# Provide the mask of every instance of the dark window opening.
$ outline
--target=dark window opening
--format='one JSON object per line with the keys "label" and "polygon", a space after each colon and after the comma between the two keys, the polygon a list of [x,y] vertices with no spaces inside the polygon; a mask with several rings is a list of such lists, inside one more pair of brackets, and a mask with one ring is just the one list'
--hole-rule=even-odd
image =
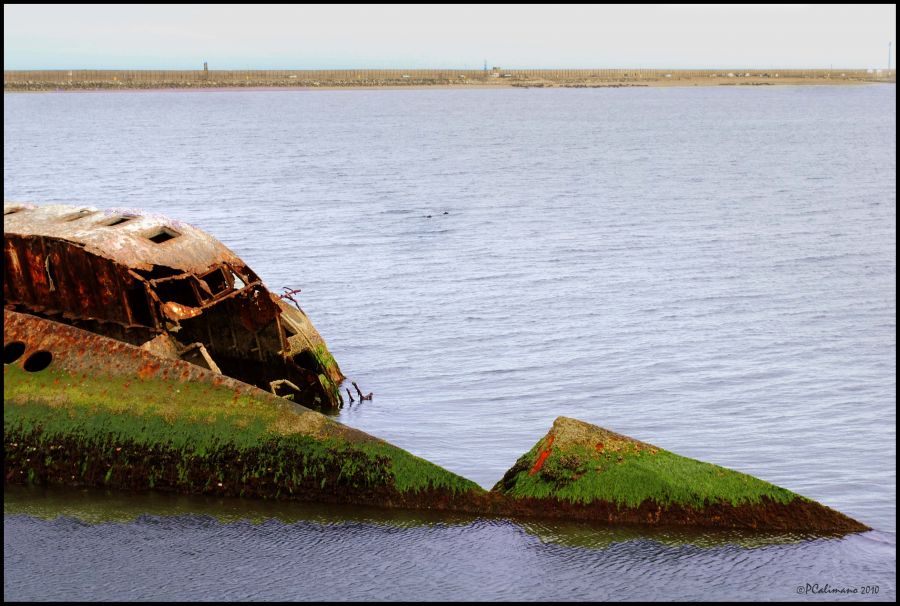
{"label": "dark window opening", "polygon": [[142,286],[138,286],[127,290],[127,300],[131,313],[134,322],[146,326],[153,326],[154,324],[146,293]]}
{"label": "dark window opening", "polygon": [[229,285],[225,274],[221,268],[217,268],[205,275],[200,279],[204,280],[209,287],[211,292],[214,296],[228,289]]}
{"label": "dark window opening", "polygon": [[156,293],[162,302],[172,302],[191,307],[199,307],[200,301],[191,283],[190,277],[189,279],[174,280],[158,283],[156,286]]}
{"label": "dark window opening", "polygon": [[292,361],[299,367],[313,372],[318,373],[319,364],[313,353],[309,350],[304,350],[293,356]]}
{"label": "dark window opening", "polygon": [[26,348],[25,344],[20,341],[15,341],[4,345],[4,364],[10,364],[14,362],[22,356]]}
{"label": "dark window opening", "polygon": [[24,369],[29,372],[37,372],[43,370],[49,366],[52,361],[53,355],[48,351],[37,351],[29,356],[24,363]]}
{"label": "dark window opening", "polygon": [[91,215],[96,214],[97,211],[93,211],[85,209],[82,209],[63,218],[63,222],[68,222],[75,221],[80,219]]}
{"label": "dark window opening", "polygon": [[158,244],[165,242],[180,236],[181,234],[175,231],[165,227],[161,227],[147,236],[148,239]]}
{"label": "dark window opening", "polygon": [[138,217],[132,215],[120,215],[112,218],[102,225],[109,226],[116,226],[132,220]]}

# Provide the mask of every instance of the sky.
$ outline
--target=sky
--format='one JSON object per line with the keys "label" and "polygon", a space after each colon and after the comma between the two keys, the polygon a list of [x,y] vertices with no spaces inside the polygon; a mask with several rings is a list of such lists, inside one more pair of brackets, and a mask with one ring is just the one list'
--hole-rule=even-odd
{"label": "sky", "polygon": [[895,39],[896,5],[294,5],[4,5],[4,69],[201,69],[205,60],[211,69],[385,69],[389,68],[480,69],[485,64],[513,69],[642,67],[649,68],[887,68],[890,42],[891,67],[896,67]]}

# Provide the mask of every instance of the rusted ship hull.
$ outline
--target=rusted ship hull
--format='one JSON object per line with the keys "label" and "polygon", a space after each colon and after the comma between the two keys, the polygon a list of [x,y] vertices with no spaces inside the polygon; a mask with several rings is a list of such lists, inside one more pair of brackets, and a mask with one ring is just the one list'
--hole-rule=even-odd
{"label": "rusted ship hull", "polygon": [[486,492],[475,484],[374,437],[341,424],[320,413],[195,364],[161,357],[143,348],[35,316],[5,310],[4,315],[4,472],[6,482],[164,490],[192,494],[209,494],[367,504],[394,507],[467,510],[473,506],[465,497],[482,495]]}
{"label": "rusted ship hull", "polygon": [[[98,487],[359,504],[519,517],[546,517],[592,521],[605,524],[674,525],[831,533],[857,532],[867,527],[835,511],[792,494],[782,503],[767,498],[737,505],[721,502],[695,506],[646,500],[632,506],[608,498],[580,501],[567,498],[558,471],[551,472],[553,445],[564,462],[570,455],[559,419],[550,435],[560,439],[545,438],[535,452],[525,455],[490,492],[465,479],[369,435],[265,391],[187,362],[161,357],[145,349],[42,318],[7,310],[4,314],[4,472],[6,482]],[[531,478],[555,482],[556,491],[540,498],[514,494],[515,482]]]}
{"label": "rusted ship hull", "polygon": [[186,360],[324,411],[341,406],[339,384],[344,378],[324,342],[302,310],[270,292],[254,272],[232,252],[209,235],[189,225],[160,216],[142,215],[132,211],[102,211],[84,207],[11,205],[4,209],[4,302],[8,308],[45,317],[135,345],[145,345],[161,355]]}
{"label": "rusted ship hull", "polygon": [[607,524],[676,525],[826,533],[858,532],[868,527],[822,505],[748,475],[679,456],[656,447],[574,419],[558,418],[549,433],[515,463],[491,491],[377,438],[341,424],[315,410],[339,407],[338,383],[343,377],[305,313],[269,292],[256,275],[224,246],[189,226],[161,218],[70,207],[19,207],[4,211],[4,482],[34,483],[349,503],[510,516],[536,516],[587,520]]}

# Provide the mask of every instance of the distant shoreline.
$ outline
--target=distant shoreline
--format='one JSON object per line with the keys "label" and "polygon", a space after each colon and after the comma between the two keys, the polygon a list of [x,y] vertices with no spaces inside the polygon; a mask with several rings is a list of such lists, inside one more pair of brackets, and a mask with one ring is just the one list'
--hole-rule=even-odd
{"label": "distant shoreline", "polygon": [[884,81],[842,81],[785,79],[778,82],[717,82],[701,81],[648,82],[621,84],[612,83],[600,84],[514,84],[449,85],[439,84],[340,86],[295,86],[273,85],[225,86],[149,86],[83,87],[79,86],[33,87],[4,87],[4,93],[58,93],[62,92],[81,93],[114,92],[215,92],[292,91],[304,92],[315,91],[362,90],[423,90],[427,89],[442,90],[474,90],[550,88],[562,89],[589,88],[647,88],[710,87],[723,86],[738,87],[783,86],[787,85],[800,86],[850,86],[893,83]]}
{"label": "distant shoreline", "polygon": [[896,70],[719,70],[658,70],[636,69],[566,70],[504,70],[497,68],[489,72],[478,70],[359,70],[229,71],[75,70],[4,71],[4,92],[152,90],[209,91],[253,90],[360,90],[451,89],[465,90],[493,88],[593,88],[804,85],[852,85],[882,82],[895,82]]}

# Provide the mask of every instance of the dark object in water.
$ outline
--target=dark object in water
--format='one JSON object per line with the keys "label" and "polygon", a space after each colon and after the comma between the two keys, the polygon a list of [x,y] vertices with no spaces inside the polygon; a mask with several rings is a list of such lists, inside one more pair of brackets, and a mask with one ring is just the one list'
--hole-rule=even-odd
{"label": "dark object in water", "polygon": [[[368,400],[372,400],[373,392],[368,393],[370,394],[364,395],[356,383],[357,382],[352,382],[352,384],[356,390],[358,394],[360,402]],[[348,392],[349,394],[349,389]]]}

